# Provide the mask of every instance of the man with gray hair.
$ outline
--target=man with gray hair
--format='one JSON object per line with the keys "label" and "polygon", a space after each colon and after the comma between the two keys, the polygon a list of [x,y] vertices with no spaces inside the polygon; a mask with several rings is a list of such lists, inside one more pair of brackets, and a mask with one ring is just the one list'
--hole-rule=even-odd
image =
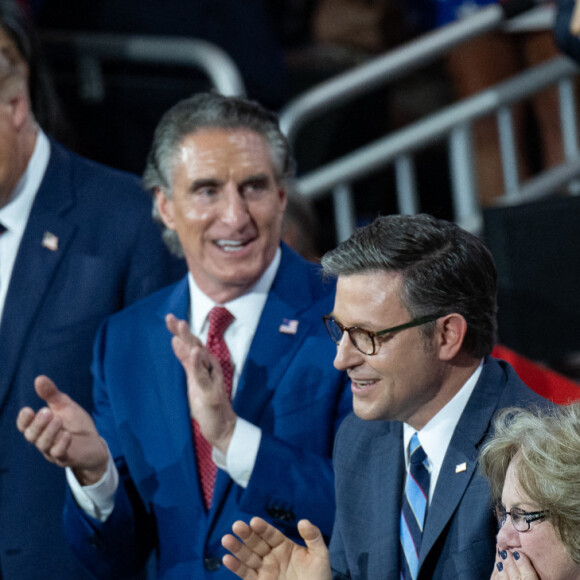
{"label": "man with gray hair", "polygon": [[158,123],[144,178],[155,197],[155,215],[164,223],[166,242],[185,257],[189,271],[185,279],[107,320],[97,336],[93,368],[95,408],[94,420],[60,392],[48,377],[37,378],[36,390],[48,405],[39,414],[23,408],[18,420],[19,430],[53,463],[66,467],[71,491],[65,510],[65,534],[82,561],[98,578],[121,578],[138,573],[155,550],[158,578],[226,578],[231,575],[221,564],[221,538],[235,519],[258,513],[297,539],[296,522],[303,517],[315,519],[329,536],[335,508],[331,456],[337,427],[352,405],[345,374],[331,368],[334,346],[326,337],[319,319],[332,308],[335,283],[323,283],[319,267],[305,261],[280,242],[286,182],[293,174],[294,162],[275,115],[251,100],[201,93],[173,106]]}
{"label": "man with gray hair", "polygon": [[233,554],[225,557],[227,567],[246,580],[278,578],[307,580],[352,579],[488,579],[494,566],[496,523],[492,514],[488,484],[477,470],[478,450],[489,434],[493,415],[500,408],[544,402],[539,396],[525,386],[508,364],[490,357],[496,334],[496,273],[491,255],[481,240],[451,223],[426,215],[382,217],[360,230],[321,259],[325,275],[338,278],[334,310],[324,319],[329,335],[337,346],[334,367],[349,374],[352,384],[354,414],[344,420],[337,436],[334,454],[337,512],[329,552],[317,528],[308,521],[300,522],[299,529],[307,547],[300,547],[262,519],[236,523],[232,529],[242,542],[228,534],[223,543]]}

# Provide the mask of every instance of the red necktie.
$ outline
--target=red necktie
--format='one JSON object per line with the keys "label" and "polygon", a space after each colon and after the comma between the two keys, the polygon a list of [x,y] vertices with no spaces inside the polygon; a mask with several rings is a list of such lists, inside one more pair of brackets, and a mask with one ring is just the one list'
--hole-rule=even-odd
{"label": "red necktie", "polygon": [[[229,396],[231,396],[233,375],[233,367],[229,351],[224,338],[225,331],[235,318],[225,307],[214,307],[209,314],[209,327],[206,346],[208,350],[220,363],[225,387]],[[217,468],[212,458],[212,446],[203,438],[197,421],[192,420],[197,461],[200,480],[202,487],[206,508],[210,507],[217,473]]]}

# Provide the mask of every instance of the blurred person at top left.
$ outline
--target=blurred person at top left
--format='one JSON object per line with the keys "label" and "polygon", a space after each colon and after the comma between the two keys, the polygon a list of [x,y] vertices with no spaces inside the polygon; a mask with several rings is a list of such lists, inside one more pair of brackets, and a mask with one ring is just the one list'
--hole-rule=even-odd
{"label": "blurred person at top left", "polygon": [[5,580],[26,580],[40,577],[61,580],[89,578],[62,538],[61,522],[65,491],[64,471],[48,463],[27,444],[15,427],[17,412],[24,405],[38,406],[32,384],[38,373],[55,377],[61,387],[87,410],[92,408],[90,364],[93,340],[100,322],[108,315],[184,275],[185,265],[171,256],[162,241],[161,232],[151,217],[152,201],[136,177],[97,164],[76,155],[46,135],[41,119],[50,125],[50,117],[39,107],[43,97],[40,78],[48,79],[40,69],[35,35],[15,0],[0,0],[0,442],[0,579]]}

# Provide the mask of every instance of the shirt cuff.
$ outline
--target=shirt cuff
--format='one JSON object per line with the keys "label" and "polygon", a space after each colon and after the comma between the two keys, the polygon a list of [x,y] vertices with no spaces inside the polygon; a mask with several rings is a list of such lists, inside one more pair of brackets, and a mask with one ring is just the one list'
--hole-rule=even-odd
{"label": "shirt cuff", "polygon": [[213,447],[212,457],[218,468],[224,470],[239,485],[244,488],[248,486],[255,464],[261,440],[261,429],[245,420],[239,417],[237,417],[233,435],[226,454],[225,455]]}
{"label": "shirt cuff", "polygon": [[98,482],[87,486],[82,486],[76,478],[71,468],[65,468],[66,476],[69,487],[77,503],[86,514],[101,522],[105,522],[114,509],[114,497],[119,484],[119,474],[109,451],[109,458],[106,472]]}

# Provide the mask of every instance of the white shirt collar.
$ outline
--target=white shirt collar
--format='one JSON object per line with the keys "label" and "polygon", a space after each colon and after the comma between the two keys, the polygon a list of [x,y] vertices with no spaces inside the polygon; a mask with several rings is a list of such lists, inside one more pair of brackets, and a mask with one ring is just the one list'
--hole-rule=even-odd
{"label": "white shirt collar", "polygon": [[[281,259],[281,249],[278,248],[272,261],[255,285],[243,295],[225,304],[228,309],[234,316],[237,324],[241,324],[253,334],[257,327],[260,316],[268,296],[269,291],[276,275]],[[190,325],[193,334],[204,340],[207,333],[207,322],[209,311],[217,304],[200,290],[190,272],[188,276],[190,292]]]}
{"label": "white shirt collar", "polygon": [[[481,374],[483,366],[483,359],[474,372],[462,387],[448,403],[417,433],[422,447],[427,455],[431,469],[431,477],[430,496],[432,497],[438,475],[440,471],[451,439],[461,416]],[[405,461],[408,469],[408,450],[410,439],[416,431],[405,422],[404,427],[404,439]]]}
{"label": "white shirt collar", "polygon": [[24,232],[30,212],[47,167],[50,155],[50,143],[45,134],[39,128],[34,150],[26,169],[15,188],[7,205],[0,209],[0,220],[10,233],[15,233],[20,240]]}
{"label": "white shirt collar", "polygon": [[6,231],[0,238],[0,322],[2,319],[5,303],[12,273],[20,245],[36,195],[44,176],[50,155],[50,144],[46,136],[39,129],[34,150],[25,171],[12,194],[9,203],[0,209],[0,221],[6,227]]}

